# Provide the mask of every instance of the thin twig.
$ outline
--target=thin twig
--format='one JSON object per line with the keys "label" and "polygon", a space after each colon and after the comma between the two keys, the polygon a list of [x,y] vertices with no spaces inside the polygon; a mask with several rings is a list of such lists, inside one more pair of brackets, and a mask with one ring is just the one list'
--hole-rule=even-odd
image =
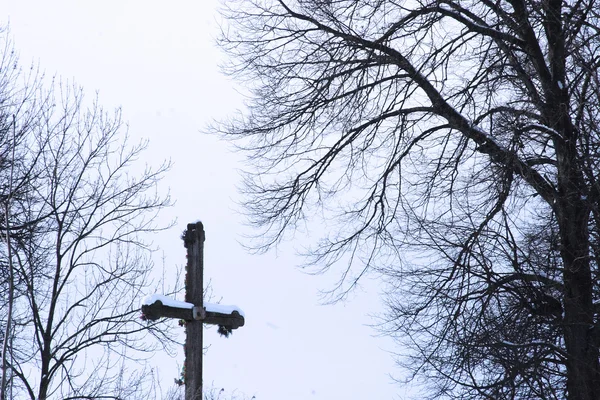
{"label": "thin twig", "polygon": [[7,321],[4,335],[2,353],[2,376],[0,390],[0,400],[6,400],[6,391],[7,371],[8,367],[7,362],[7,355],[8,343],[11,331],[14,294],[14,276],[10,238],[9,229],[9,218],[10,214],[9,209],[12,194],[12,190],[16,141],[15,136],[16,124],[15,117],[13,114],[13,132],[12,155],[11,166],[10,171],[9,190],[6,203],[5,204],[5,219],[6,223],[5,236],[7,246],[9,275],[8,311]]}

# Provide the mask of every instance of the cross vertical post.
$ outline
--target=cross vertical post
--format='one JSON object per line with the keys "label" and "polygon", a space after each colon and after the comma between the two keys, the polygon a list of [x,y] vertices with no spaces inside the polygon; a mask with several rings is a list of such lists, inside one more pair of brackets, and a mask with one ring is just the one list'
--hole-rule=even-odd
{"label": "cross vertical post", "polygon": [[203,303],[203,256],[205,236],[205,231],[201,222],[188,224],[183,237],[187,260],[185,282],[185,302],[178,301],[167,296],[156,294],[147,296],[143,299],[141,308],[143,320],[156,321],[161,318],[172,318],[185,321],[186,330],[184,372],[183,380],[185,385],[185,400],[202,400],[203,324],[218,325],[220,334],[227,337],[235,330],[245,325],[245,319],[243,311],[236,306],[228,306],[219,304]]}
{"label": "cross vertical post", "polygon": [[[196,223],[188,224],[184,240],[187,251],[187,259],[185,288],[186,290],[185,301],[203,309],[203,255],[205,236],[203,225],[200,221]],[[185,360],[184,364],[185,372],[184,376],[185,382],[185,400],[202,400],[202,369],[203,347],[203,321],[195,319],[187,322],[186,326],[185,355]]]}

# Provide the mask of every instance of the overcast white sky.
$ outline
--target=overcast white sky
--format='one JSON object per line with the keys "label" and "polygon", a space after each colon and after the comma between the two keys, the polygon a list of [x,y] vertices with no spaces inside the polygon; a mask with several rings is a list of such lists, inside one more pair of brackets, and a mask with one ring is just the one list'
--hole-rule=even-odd
{"label": "overcast white sky", "polygon": [[[240,97],[227,79],[220,75],[217,64],[221,54],[214,44],[217,26],[216,2],[205,0],[186,1],[111,0],[95,1],[57,0],[48,1],[0,0],[0,23],[10,22],[10,29],[23,64],[38,63],[47,74],[74,80],[83,86],[90,97],[98,90],[101,104],[108,108],[121,106],[133,136],[149,138],[148,161],[158,163],[165,158],[173,159],[174,167],[163,184],[163,190],[169,189],[177,204],[164,215],[165,220],[177,218],[177,227],[157,238],[167,269],[183,265],[185,253],[179,236],[187,223],[202,219],[206,230],[205,257],[205,280],[211,279],[215,296],[226,304],[236,304],[246,312],[246,324],[228,339],[220,338],[214,329],[208,330],[205,339],[210,348],[205,358],[204,383],[242,392],[259,400],[403,398],[405,393],[388,375],[398,373],[388,350],[396,350],[388,339],[373,336],[378,332],[365,325],[375,322],[367,315],[381,311],[377,282],[369,281],[344,304],[321,306],[317,290],[331,288],[336,276],[307,276],[294,267],[302,261],[294,256],[291,244],[283,246],[278,252],[261,256],[250,256],[237,242],[244,231],[242,216],[234,212],[241,156],[229,151],[226,144],[199,132],[213,118],[224,117],[241,105]],[[166,388],[178,375],[183,358],[181,353],[175,358],[158,354],[155,359]]]}

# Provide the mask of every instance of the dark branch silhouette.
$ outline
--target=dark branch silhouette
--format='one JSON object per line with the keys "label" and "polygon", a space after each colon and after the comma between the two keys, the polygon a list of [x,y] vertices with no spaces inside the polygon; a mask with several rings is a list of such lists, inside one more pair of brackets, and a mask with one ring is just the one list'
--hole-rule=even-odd
{"label": "dark branch silhouette", "polygon": [[245,84],[250,92],[246,111],[212,129],[233,141],[249,160],[244,183],[245,209],[258,232],[250,247],[263,252],[298,231],[327,233],[308,250],[309,262],[321,271],[334,268],[340,272],[340,283],[331,293],[341,299],[366,273],[379,273],[389,282],[386,329],[402,346],[400,361],[411,377],[424,378],[424,394],[432,398],[530,398],[588,400],[600,398],[598,261],[600,256],[600,155],[598,54],[600,23],[596,1],[431,1],[427,2],[274,0],[270,1],[228,1],[223,5],[224,25],[220,44],[231,57],[224,69]]}

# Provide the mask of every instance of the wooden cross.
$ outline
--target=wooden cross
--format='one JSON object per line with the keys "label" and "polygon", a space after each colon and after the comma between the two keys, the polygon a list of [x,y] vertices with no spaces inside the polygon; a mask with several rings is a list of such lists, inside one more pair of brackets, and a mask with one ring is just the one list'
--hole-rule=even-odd
{"label": "wooden cross", "polygon": [[185,287],[186,291],[185,302],[179,302],[166,297],[157,295],[147,298],[142,306],[143,316],[149,320],[156,320],[162,317],[186,320],[185,361],[184,366],[185,400],[202,400],[202,366],[203,344],[203,323],[219,325],[219,333],[228,336],[232,330],[243,326],[245,321],[243,312],[235,307],[203,303],[203,250],[205,238],[205,233],[201,222],[186,225],[187,229],[183,236],[185,246],[187,250],[187,258]]}

